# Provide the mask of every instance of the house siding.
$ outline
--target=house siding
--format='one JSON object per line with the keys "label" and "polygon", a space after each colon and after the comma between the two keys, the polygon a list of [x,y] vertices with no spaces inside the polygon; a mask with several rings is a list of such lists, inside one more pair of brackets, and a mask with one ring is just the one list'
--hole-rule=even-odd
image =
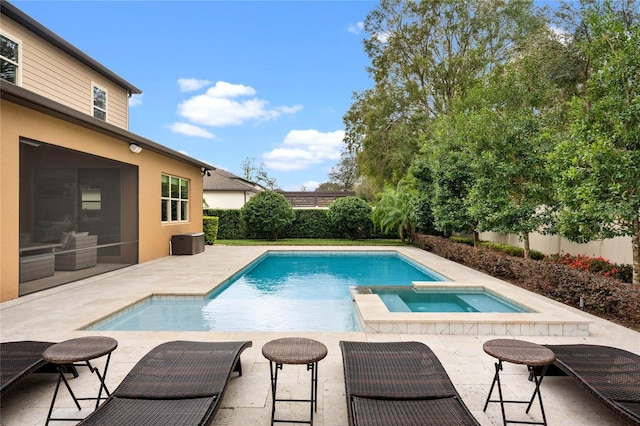
{"label": "house siding", "polygon": [[13,36],[21,41],[21,54],[22,58],[20,62],[21,74],[20,86],[88,115],[92,115],[92,81],[108,91],[107,110],[107,122],[123,129],[128,129],[128,94],[127,90],[98,74],[91,69],[29,31],[11,19],[3,15],[0,27],[7,36]]}

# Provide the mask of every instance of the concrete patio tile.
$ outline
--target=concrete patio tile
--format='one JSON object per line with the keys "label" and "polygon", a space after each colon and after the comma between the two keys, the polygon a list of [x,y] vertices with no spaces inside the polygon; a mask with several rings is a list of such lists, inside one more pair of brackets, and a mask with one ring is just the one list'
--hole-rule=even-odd
{"label": "concrete patio tile", "polygon": [[[318,410],[314,417],[314,426],[348,426],[340,340],[375,341],[417,341],[425,343],[436,353],[466,405],[483,426],[503,424],[498,403],[490,404],[486,413],[482,411],[493,377],[495,359],[482,351],[482,344],[496,335],[390,334],[351,332],[175,332],[82,331],[82,327],[148,296],[165,292],[204,294],[266,251],[264,247],[232,247],[214,246],[195,256],[172,256],[25,296],[0,305],[0,337],[2,341],[31,340],[59,341],[89,335],[109,336],[118,340],[118,347],[113,353],[106,381],[110,390],[114,390],[138,360],[158,344],[173,340],[218,341],[251,340],[254,345],[242,353],[243,376],[232,375],[213,424],[229,426],[270,425],[271,395],[269,376],[269,363],[261,353],[262,346],[270,340],[285,337],[308,337],[324,343],[328,349],[328,356],[319,362]],[[570,379],[565,377],[546,377],[542,384],[542,393],[549,424],[565,426],[622,426],[616,416]],[[56,374],[33,374],[3,397],[0,426],[42,425],[46,417],[56,381]],[[517,338],[543,344],[583,343],[615,346],[640,354],[640,333],[532,294],[526,300],[542,300],[553,305],[559,314],[564,310],[591,322],[588,336],[546,336],[533,333],[529,336],[500,336],[500,338]],[[401,250],[419,261],[427,258],[440,273],[470,282],[492,282],[508,291],[511,285],[407,246]],[[310,391],[310,375],[305,366],[286,365],[279,373],[278,394],[282,397],[307,398]],[[505,363],[501,378],[507,398],[528,399],[534,389],[525,366]],[[82,367],[79,378],[70,381],[74,392],[93,394],[97,389],[97,379]],[[279,403],[277,415],[307,418],[309,405],[302,403]],[[55,413],[79,414],[65,388],[61,388]],[[526,419],[540,419],[539,407],[535,403],[530,416],[524,415],[524,405],[509,407],[509,416]],[[79,415],[87,415],[91,410],[91,402],[82,402],[88,406]],[[103,371],[104,359],[94,361]],[[69,423],[52,422],[52,426],[65,425]],[[552,334],[560,332],[556,326]],[[509,294],[520,294],[518,289]]]}

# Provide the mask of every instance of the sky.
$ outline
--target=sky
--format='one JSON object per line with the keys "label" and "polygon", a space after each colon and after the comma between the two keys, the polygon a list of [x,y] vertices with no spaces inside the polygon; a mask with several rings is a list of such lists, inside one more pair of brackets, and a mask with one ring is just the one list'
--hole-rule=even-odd
{"label": "sky", "polygon": [[242,164],[249,158],[257,168],[260,164],[281,190],[291,191],[314,191],[318,184],[329,181],[328,173],[340,160],[344,134],[343,116],[351,106],[353,93],[370,88],[373,84],[366,70],[370,62],[364,51],[362,22],[378,2],[337,0],[311,1],[169,1],[165,0],[103,1],[12,0],[14,5],[50,30],[141,90],[144,94],[130,98],[129,131],[239,176],[243,176]]}

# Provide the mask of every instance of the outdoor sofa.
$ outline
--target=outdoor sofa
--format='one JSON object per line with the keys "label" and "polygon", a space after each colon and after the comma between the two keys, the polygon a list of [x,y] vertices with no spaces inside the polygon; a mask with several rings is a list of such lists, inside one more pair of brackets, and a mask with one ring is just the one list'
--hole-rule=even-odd
{"label": "outdoor sofa", "polygon": [[[43,359],[42,354],[46,348],[54,344],[53,342],[33,341],[16,341],[12,342],[4,342],[0,343],[0,396],[4,395],[17,384],[34,372],[44,372],[57,373],[58,371],[55,366],[50,364]],[[75,377],[79,377],[76,369],[73,365],[69,365],[64,368]]]}
{"label": "outdoor sofa", "polygon": [[341,341],[340,345],[342,352],[349,426],[399,426],[454,425],[459,426],[479,424],[465,405],[439,360],[429,347],[419,342],[367,342]]}
{"label": "outdoor sofa", "polygon": [[548,370],[547,375],[566,375],[572,378],[629,424],[640,425],[640,355],[621,349],[607,346],[582,344],[570,344],[568,345],[544,345],[555,353],[556,359],[552,367]]}
{"label": "outdoor sofa", "polygon": [[242,375],[240,355],[244,350],[252,346],[252,341],[226,342],[171,341],[157,346],[144,356],[132,369],[104,403],[95,411],[82,421],[79,425],[117,425],[121,426],[158,425],[207,425],[212,421],[219,406],[231,374],[235,371]]}

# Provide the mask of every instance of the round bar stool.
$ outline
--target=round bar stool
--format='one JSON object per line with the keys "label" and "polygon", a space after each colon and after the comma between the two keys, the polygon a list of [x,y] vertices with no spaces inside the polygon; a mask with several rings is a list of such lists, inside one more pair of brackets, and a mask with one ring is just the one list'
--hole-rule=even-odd
{"label": "round bar stool", "polygon": [[[305,423],[312,424],[314,412],[317,411],[318,362],[326,357],[327,353],[327,349],[325,345],[315,340],[304,338],[283,338],[270,341],[263,346],[262,351],[263,355],[270,361],[270,370],[272,397],[271,425],[276,422],[293,423]],[[278,399],[276,395],[277,389],[278,370],[282,370],[283,364],[307,364],[307,371],[311,371],[311,395],[310,399]],[[310,418],[308,421],[304,420],[289,420],[275,419],[275,410],[276,402],[310,402]]]}
{"label": "round bar stool", "polygon": [[[494,339],[484,343],[483,348],[484,352],[499,360],[495,365],[495,374],[483,411],[486,411],[489,402],[500,402],[503,421],[504,425],[510,423],[547,425],[543,404],[540,392],[540,386],[549,365],[555,361],[555,353],[548,348],[531,342],[513,339]],[[517,364],[526,365],[530,373],[530,377],[535,381],[535,389],[529,401],[522,401],[504,400],[501,387],[499,372],[503,370],[502,362],[508,362]],[[504,405],[506,403],[523,403],[528,404],[525,412],[528,413],[537,394],[543,420],[542,422],[507,420]],[[496,382],[498,386],[499,400],[493,400],[490,399]],[[543,367],[538,377],[537,370],[533,367]]]}
{"label": "round bar stool", "polygon": [[[78,409],[81,410],[78,400],[96,400],[95,410],[97,408],[102,398],[102,390],[104,389],[106,395],[104,399],[110,395],[105,383],[106,376],[111,354],[116,348],[118,344],[116,340],[110,337],[96,336],[88,336],[65,341],[53,345],[47,348],[43,353],[43,359],[48,362],[56,365],[59,374],[46,422],[45,426],[52,420],[63,421],[77,421],[83,419],[71,418],[53,418],[51,417],[61,381],[63,382],[71,395]],[[99,380],[100,385],[97,397],[88,397],[80,398],[76,397],[63,373],[65,371],[65,365],[82,366],[88,367],[91,373],[95,373]],[[96,359],[107,355],[105,366],[101,375],[97,367],[91,365],[90,360]]]}

